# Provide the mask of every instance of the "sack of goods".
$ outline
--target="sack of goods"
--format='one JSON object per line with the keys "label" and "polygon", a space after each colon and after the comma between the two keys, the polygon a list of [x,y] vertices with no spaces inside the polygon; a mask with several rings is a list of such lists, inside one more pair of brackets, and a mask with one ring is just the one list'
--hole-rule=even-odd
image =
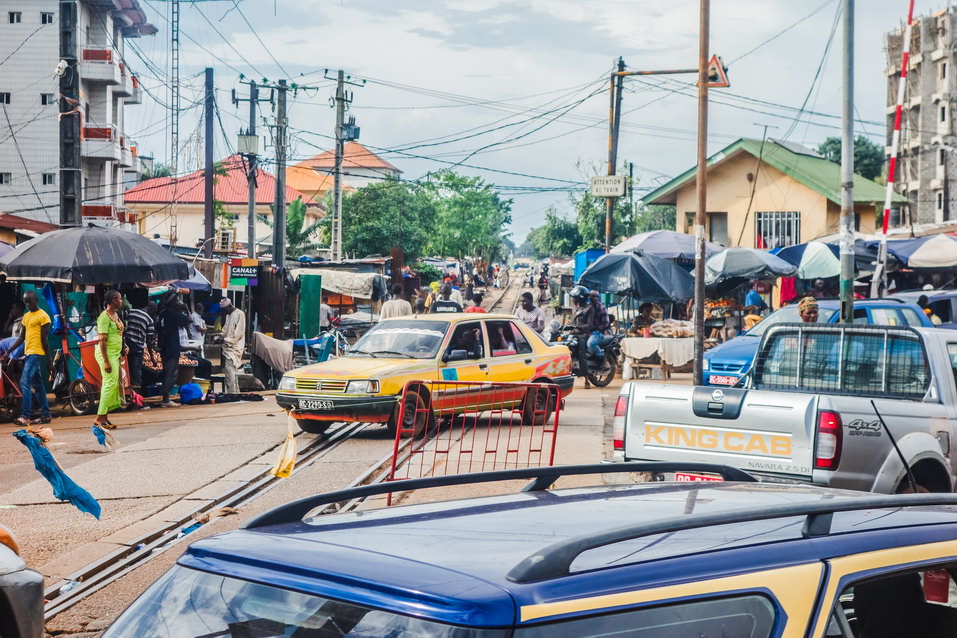
{"label": "sack of goods", "polygon": [[652,335],[656,337],[668,337],[673,338],[694,337],[694,327],[693,322],[673,319],[666,319],[652,324],[651,329]]}

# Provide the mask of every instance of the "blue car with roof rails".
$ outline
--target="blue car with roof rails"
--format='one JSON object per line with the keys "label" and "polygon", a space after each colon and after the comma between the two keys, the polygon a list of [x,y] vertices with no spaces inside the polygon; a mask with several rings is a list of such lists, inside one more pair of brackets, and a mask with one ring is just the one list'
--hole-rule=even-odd
{"label": "blue car with roof rails", "polygon": [[[957,624],[957,494],[876,495],[803,485],[759,482],[739,469],[700,463],[632,463],[526,469],[403,481],[399,490],[441,488],[524,479],[527,487],[515,493],[336,514],[309,515],[327,505],[397,490],[395,483],[366,486],[300,499],[247,522],[243,528],[193,543],[177,563],[130,606],[105,633],[103,638],[407,638],[576,638],[595,637],[678,638],[858,638],[954,636]],[[594,487],[549,488],[564,477],[611,474],[619,481]],[[655,482],[686,472],[709,480]],[[637,474],[654,480],[638,484],[623,480]]]}
{"label": "blue car with roof rails", "polygon": [[[733,386],[749,371],[764,331],[776,324],[801,321],[796,303],[777,309],[750,330],[705,352],[703,362],[703,385]],[[935,327],[920,307],[913,303],[906,303],[900,300],[875,299],[871,300],[856,300],[854,304],[854,324],[860,324],[923,327]],[[827,299],[819,301],[819,323],[838,323],[840,301]]]}

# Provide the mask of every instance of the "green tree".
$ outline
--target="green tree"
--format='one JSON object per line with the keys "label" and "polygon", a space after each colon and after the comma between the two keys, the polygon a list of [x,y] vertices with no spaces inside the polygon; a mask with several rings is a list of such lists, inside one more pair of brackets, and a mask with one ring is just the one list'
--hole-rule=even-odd
{"label": "green tree", "polygon": [[531,230],[526,241],[530,244],[533,255],[537,258],[543,258],[551,256],[570,256],[576,252],[582,244],[581,237],[577,224],[561,216],[553,209],[549,209],[546,213],[545,224]]}
{"label": "green tree", "polygon": [[172,169],[169,165],[158,163],[153,163],[150,168],[141,173],[141,180],[151,179],[161,177],[173,177]]}
{"label": "green tree", "polygon": [[342,204],[343,226],[343,251],[362,256],[373,254],[387,254],[394,245],[402,247],[407,261],[411,261],[424,255],[430,232],[435,225],[436,209],[434,200],[420,188],[389,179],[367,185],[345,196]]}
{"label": "green tree", "polygon": [[644,205],[635,214],[634,226],[633,230],[635,234],[655,230],[674,230],[676,222],[676,210],[674,205]]}
{"label": "green tree", "polygon": [[[316,235],[318,229],[327,222],[324,218],[310,223],[307,219],[307,213],[308,209],[301,196],[294,201],[288,204],[286,210],[286,254],[291,258],[296,258],[308,252],[323,247],[317,240]],[[273,220],[261,215],[259,220],[273,228]]]}
{"label": "green tree", "polygon": [[493,188],[478,177],[465,177],[449,170],[433,175],[423,187],[426,194],[436,205],[436,218],[431,230],[428,251],[434,254],[459,258],[471,257],[479,260],[494,261],[504,257],[507,226],[512,222],[511,211],[512,200],[503,199]]}
{"label": "green tree", "polygon": [[[882,174],[884,162],[884,152],[882,147],[862,135],[855,137],[854,148],[854,166],[855,172],[868,179],[875,179]],[[837,164],[841,163],[841,150],[842,146],[840,137],[829,137],[817,147],[816,151],[826,159]]]}

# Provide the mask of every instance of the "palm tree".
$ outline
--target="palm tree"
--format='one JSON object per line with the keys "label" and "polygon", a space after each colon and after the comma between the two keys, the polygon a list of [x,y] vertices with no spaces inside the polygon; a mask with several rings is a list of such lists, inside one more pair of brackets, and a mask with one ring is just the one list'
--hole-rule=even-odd
{"label": "palm tree", "polygon": [[[308,224],[306,217],[307,207],[301,196],[287,205],[286,214],[286,233],[287,255],[297,257],[309,251],[316,250],[324,247],[315,236],[322,226],[328,222],[324,218]],[[273,228],[273,220],[264,216],[259,216],[260,221]]]}

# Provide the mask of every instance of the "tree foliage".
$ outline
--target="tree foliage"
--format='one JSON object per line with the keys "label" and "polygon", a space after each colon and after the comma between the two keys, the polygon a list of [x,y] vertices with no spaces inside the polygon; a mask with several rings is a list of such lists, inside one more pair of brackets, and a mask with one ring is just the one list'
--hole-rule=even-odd
{"label": "tree foliage", "polygon": [[[883,173],[884,155],[884,149],[863,135],[855,137],[854,148],[854,171],[867,179],[875,179]],[[842,146],[840,137],[829,137],[816,148],[817,152],[829,161],[840,164],[841,160],[841,150]]]}
{"label": "tree foliage", "polygon": [[527,242],[530,246],[532,254],[537,258],[543,258],[551,256],[569,256],[578,250],[582,242],[577,223],[560,216],[554,209],[549,209],[546,213],[545,223],[529,232]]}
{"label": "tree foliage", "polygon": [[402,247],[407,260],[413,260],[425,254],[425,250],[436,222],[436,205],[430,195],[414,185],[406,184],[393,179],[370,184],[344,196],[342,205],[343,225],[343,251],[360,256],[375,254],[388,254],[393,245]]}

